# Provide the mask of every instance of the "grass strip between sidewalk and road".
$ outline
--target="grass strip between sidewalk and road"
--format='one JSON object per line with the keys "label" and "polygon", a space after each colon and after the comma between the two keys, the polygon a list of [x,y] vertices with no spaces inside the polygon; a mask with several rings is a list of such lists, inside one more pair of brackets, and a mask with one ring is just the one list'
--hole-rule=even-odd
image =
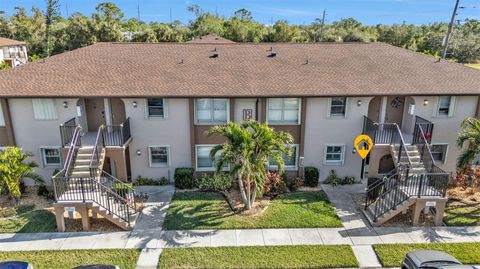
{"label": "grass strip between sidewalk and road", "polygon": [[167,230],[214,229],[243,229],[266,228],[325,228],[342,227],[342,223],[336,213],[335,209],[329,201],[327,195],[322,191],[317,192],[297,192],[284,194],[280,195],[273,199],[267,209],[261,215],[255,216],[236,214],[231,210],[223,196],[217,193],[193,192],[176,193],[173,197],[167,213],[163,228]]}
{"label": "grass strip between sidewalk and road", "polygon": [[404,257],[410,251],[423,249],[430,250],[439,250],[450,254],[455,257],[461,262],[465,264],[480,264],[480,243],[430,243],[426,244],[378,244],[373,246],[374,249],[381,263],[384,267],[400,267]]}
{"label": "grass strip between sidewalk and road", "polygon": [[96,249],[94,250],[59,250],[37,251],[14,251],[0,252],[0,261],[12,261],[12,260],[29,262],[36,269],[49,269],[53,268],[58,269],[70,269],[77,266],[92,264],[107,264],[116,265],[123,269],[135,269],[140,252],[140,249]]}
{"label": "grass strip between sidewalk and road", "polygon": [[217,247],[195,248],[172,248],[164,249],[160,257],[159,268],[163,269],[180,268],[208,268],[212,269],[221,268],[225,269],[232,268],[245,268],[249,269],[260,268],[266,269],[273,268],[283,268],[287,269],[300,268],[337,268],[358,267],[359,265],[350,246],[346,245],[300,245],[298,246],[259,246],[237,247]]}

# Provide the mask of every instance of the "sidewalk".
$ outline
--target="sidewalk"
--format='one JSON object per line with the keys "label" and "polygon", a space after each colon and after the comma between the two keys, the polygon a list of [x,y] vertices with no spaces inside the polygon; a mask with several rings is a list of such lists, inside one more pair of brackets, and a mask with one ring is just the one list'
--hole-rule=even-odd
{"label": "sidewalk", "polygon": [[148,187],[139,187],[137,191],[149,193],[150,198],[138,220],[133,231],[123,232],[83,232],[61,233],[9,234],[0,234],[0,251],[37,250],[129,248],[138,248],[143,249],[136,268],[155,268],[162,248],[189,247],[246,246],[301,245],[327,245],[346,244],[351,245],[361,267],[380,267],[372,246],[373,244],[388,243],[421,243],[444,242],[480,242],[480,227],[440,227],[424,228],[402,227],[370,227],[357,210],[350,194],[362,190],[360,183],[350,186],[334,187],[321,185],[330,198],[344,224],[343,228],[276,229],[265,229],[199,230],[169,231],[161,230],[169,204],[174,192],[174,186]]}

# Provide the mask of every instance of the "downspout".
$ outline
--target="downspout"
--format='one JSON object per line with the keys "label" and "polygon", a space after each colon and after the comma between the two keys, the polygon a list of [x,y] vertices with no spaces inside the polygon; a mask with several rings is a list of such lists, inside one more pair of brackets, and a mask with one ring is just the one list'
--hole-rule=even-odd
{"label": "downspout", "polygon": [[259,121],[258,114],[259,114],[258,111],[259,98],[256,98],[255,109],[255,120],[258,121]]}

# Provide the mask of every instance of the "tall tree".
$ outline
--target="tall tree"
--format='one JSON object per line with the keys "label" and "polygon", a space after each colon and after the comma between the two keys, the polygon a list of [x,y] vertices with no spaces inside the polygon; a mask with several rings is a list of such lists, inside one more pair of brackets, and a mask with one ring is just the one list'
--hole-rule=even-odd
{"label": "tall tree", "polygon": [[102,42],[108,42],[123,41],[124,37],[122,26],[122,21],[124,17],[123,13],[114,3],[110,2],[106,2],[104,3],[100,3],[96,8],[97,12],[93,14],[93,23],[97,41]]}
{"label": "tall tree", "polygon": [[293,140],[292,136],[285,132],[279,132],[275,131],[267,124],[250,120],[239,124],[231,122],[226,125],[214,126],[209,131],[209,135],[217,134],[226,138],[226,142],[213,148],[210,154],[211,158],[216,160],[216,169],[217,173],[221,172],[224,168],[229,165],[231,169],[231,174],[236,177],[238,182],[242,199],[246,210],[251,209],[255,202],[258,193],[262,193],[266,182],[270,161],[273,160],[278,164],[279,173],[283,173],[285,167],[283,158],[285,155],[289,156],[293,153],[291,147]]}
{"label": "tall tree", "polygon": [[59,16],[59,0],[47,0],[47,5],[45,15],[45,53],[47,57],[49,57],[52,44],[51,43],[51,38],[52,34],[51,30],[52,26],[55,21]]}

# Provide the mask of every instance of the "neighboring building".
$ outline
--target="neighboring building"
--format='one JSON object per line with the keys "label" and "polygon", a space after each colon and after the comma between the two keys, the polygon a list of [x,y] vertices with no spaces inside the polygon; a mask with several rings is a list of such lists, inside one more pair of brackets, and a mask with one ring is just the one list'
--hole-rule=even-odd
{"label": "neighboring building", "polygon": [[26,43],[10,39],[0,37],[0,64],[4,61],[7,62],[10,67],[16,67],[20,65],[26,64],[28,62],[28,58],[26,46]]}
{"label": "neighboring building", "polygon": [[[433,167],[442,173],[455,171],[455,162],[460,150],[454,143],[462,120],[475,114],[478,108],[480,89],[480,72],[464,66],[382,43],[325,43],[309,44],[263,43],[258,44],[213,42],[209,43],[101,43],[58,55],[0,74],[0,95],[3,114],[0,121],[0,146],[17,145],[35,154],[34,160],[40,164],[39,173],[46,178],[51,177],[54,170],[63,167],[76,125],[82,126],[81,144],[84,149],[78,155],[96,157],[91,148],[98,141],[104,141],[96,151],[101,153],[101,169],[121,180],[134,179],[139,176],[154,178],[166,177],[172,181],[175,167],[192,167],[201,173],[214,171],[215,162],[208,157],[211,146],[224,142],[220,136],[207,137],[205,133],[211,126],[251,118],[268,123],[275,129],[289,132],[294,138],[294,155],[286,161],[287,174],[294,176],[301,174],[302,166],[314,166],[320,169],[320,180],[324,180],[331,169],[341,176],[354,176],[360,180],[362,170],[372,177],[387,173],[400,164],[409,162],[413,171],[427,173]],[[375,144],[365,164],[353,150],[355,137],[362,133],[371,134]],[[76,165],[73,171],[76,177],[89,177],[88,165]]]}

